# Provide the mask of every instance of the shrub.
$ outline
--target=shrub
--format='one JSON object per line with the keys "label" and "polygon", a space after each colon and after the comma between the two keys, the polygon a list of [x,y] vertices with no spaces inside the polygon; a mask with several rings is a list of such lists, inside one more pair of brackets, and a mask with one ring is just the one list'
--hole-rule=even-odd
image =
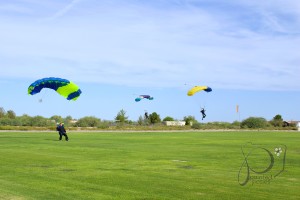
{"label": "shrub", "polygon": [[267,127],[268,124],[267,123],[266,119],[265,119],[261,117],[250,117],[242,121],[241,126],[243,128],[252,128],[254,129],[259,128],[263,128]]}
{"label": "shrub", "polygon": [[152,124],[159,123],[161,122],[160,116],[155,112],[153,112],[153,113],[149,115],[149,119]]}
{"label": "shrub", "polygon": [[172,117],[168,116],[164,118],[163,121],[174,121],[174,119]]}
{"label": "shrub", "polygon": [[99,126],[99,125],[101,122],[101,120],[95,117],[91,116],[87,117],[84,117],[78,120],[75,124],[76,126],[81,127],[95,127]]}
{"label": "shrub", "polygon": [[197,123],[197,121],[194,116],[186,116],[185,115],[184,120],[187,126],[188,125],[192,125],[193,123]]}
{"label": "shrub", "polygon": [[192,124],[194,125],[191,126],[191,128],[196,129],[201,129],[202,125],[200,123],[196,122]]}

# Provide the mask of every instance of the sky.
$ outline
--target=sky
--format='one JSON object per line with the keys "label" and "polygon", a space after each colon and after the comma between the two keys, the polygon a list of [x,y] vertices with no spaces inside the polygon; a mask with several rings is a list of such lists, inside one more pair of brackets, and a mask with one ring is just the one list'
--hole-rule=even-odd
{"label": "sky", "polygon": [[[278,113],[286,120],[300,120],[299,104],[300,100],[300,1],[296,0],[167,0],[12,0],[0,0],[0,22],[1,26],[0,37],[0,106],[6,110],[13,110],[18,116],[23,115],[50,117],[54,115],[71,116],[76,119],[86,116],[94,116],[104,120],[113,120],[121,109],[125,110],[130,120],[137,120],[145,111],[158,113],[162,119],[167,116],[180,120],[187,116],[193,116],[201,122],[200,108],[205,107],[207,116],[202,122],[222,121],[227,122],[240,121],[250,117],[262,117],[270,121]],[[46,77],[58,77],[68,79],[79,85],[82,93],[77,101],[68,101],[54,91],[46,89],[33,96],[27,94],[27,88],[34,81]],[[186,92],[195,85],[210,86],[213,91],[209,93],[200,92],[190,98]],[[155,98],[151,101],[145,99],[140,102],[133,101],[140,94],[149,94]],[[238,104],[240,112],[235,112]]]}

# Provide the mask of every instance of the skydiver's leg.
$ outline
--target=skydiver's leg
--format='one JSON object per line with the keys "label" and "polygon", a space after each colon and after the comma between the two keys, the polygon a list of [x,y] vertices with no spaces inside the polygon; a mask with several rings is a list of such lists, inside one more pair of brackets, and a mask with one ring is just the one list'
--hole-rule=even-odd
{"label": "skydiver's leg", "polygon": [[64,133],[65,139],[67,142],[69,140],[67,135],[68,134]]}

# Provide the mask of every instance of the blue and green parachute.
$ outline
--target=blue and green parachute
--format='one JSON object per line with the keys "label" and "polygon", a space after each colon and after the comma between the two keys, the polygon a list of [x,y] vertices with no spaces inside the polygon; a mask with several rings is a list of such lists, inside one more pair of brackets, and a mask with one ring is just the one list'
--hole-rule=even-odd
{"label": "blue and green parachute", "polygon": [[74,83],[68,80],[60,78],[50,77],[49,78],[45,78],[37,80],[31,84],[28,88],[28,94],[33,95],[34,95],[40,92],[42,89],[47,88],[55,90],[58,93],[62,96],[66,98],[67,100],[71,100],[75,101],[80,95],[82,93],[78,86]]}

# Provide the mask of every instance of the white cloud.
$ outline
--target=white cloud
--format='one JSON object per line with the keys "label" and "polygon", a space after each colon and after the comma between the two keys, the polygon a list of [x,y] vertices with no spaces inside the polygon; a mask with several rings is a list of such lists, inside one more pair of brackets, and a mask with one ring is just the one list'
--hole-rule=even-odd
{"label": "white cloud", "polygon": [[[9,20],[1,20],[5,31],[0,33],[0,58],[1,76],[37,78],[43,76],[61,74],[76,80],[125,85],[137,85],[161,87],[175,87],[186,82],[201,83],[221,88],[272,89],[299,89],[300,84],[296,75],[300,62],[298,54],[299,50],[299,27],[297,23],[299,19],[299,11],[294,8],[300,5],[294,1],[285,1],[284,5],[277,1],[276,3],[245,1],[229,4],[225,1],[199,1],[174,1],[172,5],[167,2],[158,4],[146,2],[142,3],[133,0],[125,2],[111,1],[84,1],[74,0],[48,8],[47,15],[37,17],[35,21],[25,19],[20,22],[14,16]],[[233,8],[241,8],[242,12],[231,12]],[[291,23],[290,18],[295,19]]]}
{"label": "white cloud", "polygon": [[77,5],[75,4],[77,4],[82,0],[73,0],[61,9],[59,10],[51,16],[45,19],[48,20],[53,20],[58,18],[61,17],[66,14],[75,6]]}

